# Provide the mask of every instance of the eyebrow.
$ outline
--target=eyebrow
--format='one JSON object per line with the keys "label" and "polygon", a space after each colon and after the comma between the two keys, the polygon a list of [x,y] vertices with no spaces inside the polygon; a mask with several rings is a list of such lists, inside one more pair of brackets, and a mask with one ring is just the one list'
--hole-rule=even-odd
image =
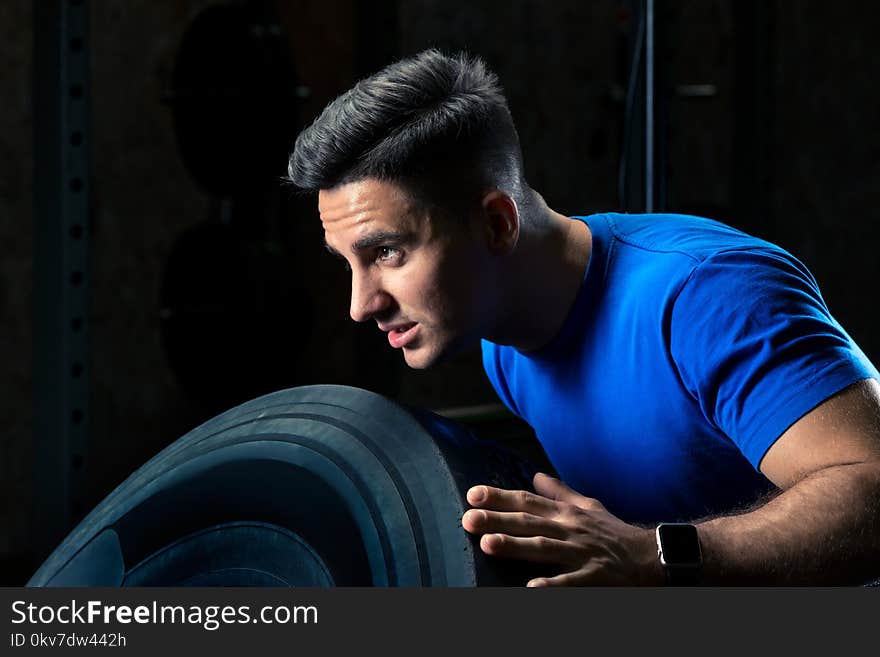
{"label": "eyebrow", "polygon": [[[356,252],[363,251],[379,246],[398,246],[412,241],[413,237],[412,233],[408,232],[378,231],[360,238],[352,244],[352,250]],[[342,257],[340,253],[326,242],[326,237],[323,245],[332,254],[336,256]]]}

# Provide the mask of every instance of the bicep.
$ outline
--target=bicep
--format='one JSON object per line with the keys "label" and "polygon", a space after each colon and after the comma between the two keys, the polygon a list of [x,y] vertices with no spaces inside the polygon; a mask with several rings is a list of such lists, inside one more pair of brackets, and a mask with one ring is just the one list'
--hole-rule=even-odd
{"label": "bicep", "polygon": [[787,429],[768,449],[759,464],[760,471],[777,486],[784,489],[816,471],[833,466],[874,461],[880,463],[880,384],[877,380],[870,378],[855,383],[829,398],[804,415]]}

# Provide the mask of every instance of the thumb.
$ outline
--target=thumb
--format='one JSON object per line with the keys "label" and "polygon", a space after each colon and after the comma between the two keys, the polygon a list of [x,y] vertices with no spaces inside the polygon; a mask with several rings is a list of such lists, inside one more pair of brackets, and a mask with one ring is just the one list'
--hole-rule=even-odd
{"label": "thumb", "polygon": [[593,510],[597,508],[603,508],[600,502],[592,498],[585,497],[565,484],[560,480],[540,472],[535,474],[533,481],[533,485],[537,493],[542,496],[558,501],[565,502],[584,509]]}

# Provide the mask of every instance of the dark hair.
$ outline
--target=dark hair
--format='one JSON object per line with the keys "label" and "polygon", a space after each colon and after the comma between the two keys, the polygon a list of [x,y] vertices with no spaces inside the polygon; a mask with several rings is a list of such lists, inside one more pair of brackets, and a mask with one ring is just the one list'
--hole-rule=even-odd
{"label": "dark hair", "polygon": [[517,198],[526,190],[519,141],[499,80],[480,58],[463,53],[452,56],[430,49],[394,63],[356,85],[330,103],[319,117],[298,136],[288,164],[289,181],[304,191],[316,191],[371,177],[399,183],[419,198],[445,206],[454,201],[453,196],[473,196],[495,186]]}

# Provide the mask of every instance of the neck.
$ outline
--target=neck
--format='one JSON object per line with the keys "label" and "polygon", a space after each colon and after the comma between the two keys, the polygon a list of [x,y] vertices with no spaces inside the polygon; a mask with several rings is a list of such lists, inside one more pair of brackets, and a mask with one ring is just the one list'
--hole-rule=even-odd
{"label": "neck", "polygon": [[585,223],[565,216],[544,205],[542,221],[533,222],[521,229],[520,238],[508,262],[509,269],[506,273],[506,310],[496,328],[497,338],[489,337],[493,342],[510,345],[524,352],[537,350],[549,343],[559,332],[569,314],[581,287],[591,253],[591,233]]}

